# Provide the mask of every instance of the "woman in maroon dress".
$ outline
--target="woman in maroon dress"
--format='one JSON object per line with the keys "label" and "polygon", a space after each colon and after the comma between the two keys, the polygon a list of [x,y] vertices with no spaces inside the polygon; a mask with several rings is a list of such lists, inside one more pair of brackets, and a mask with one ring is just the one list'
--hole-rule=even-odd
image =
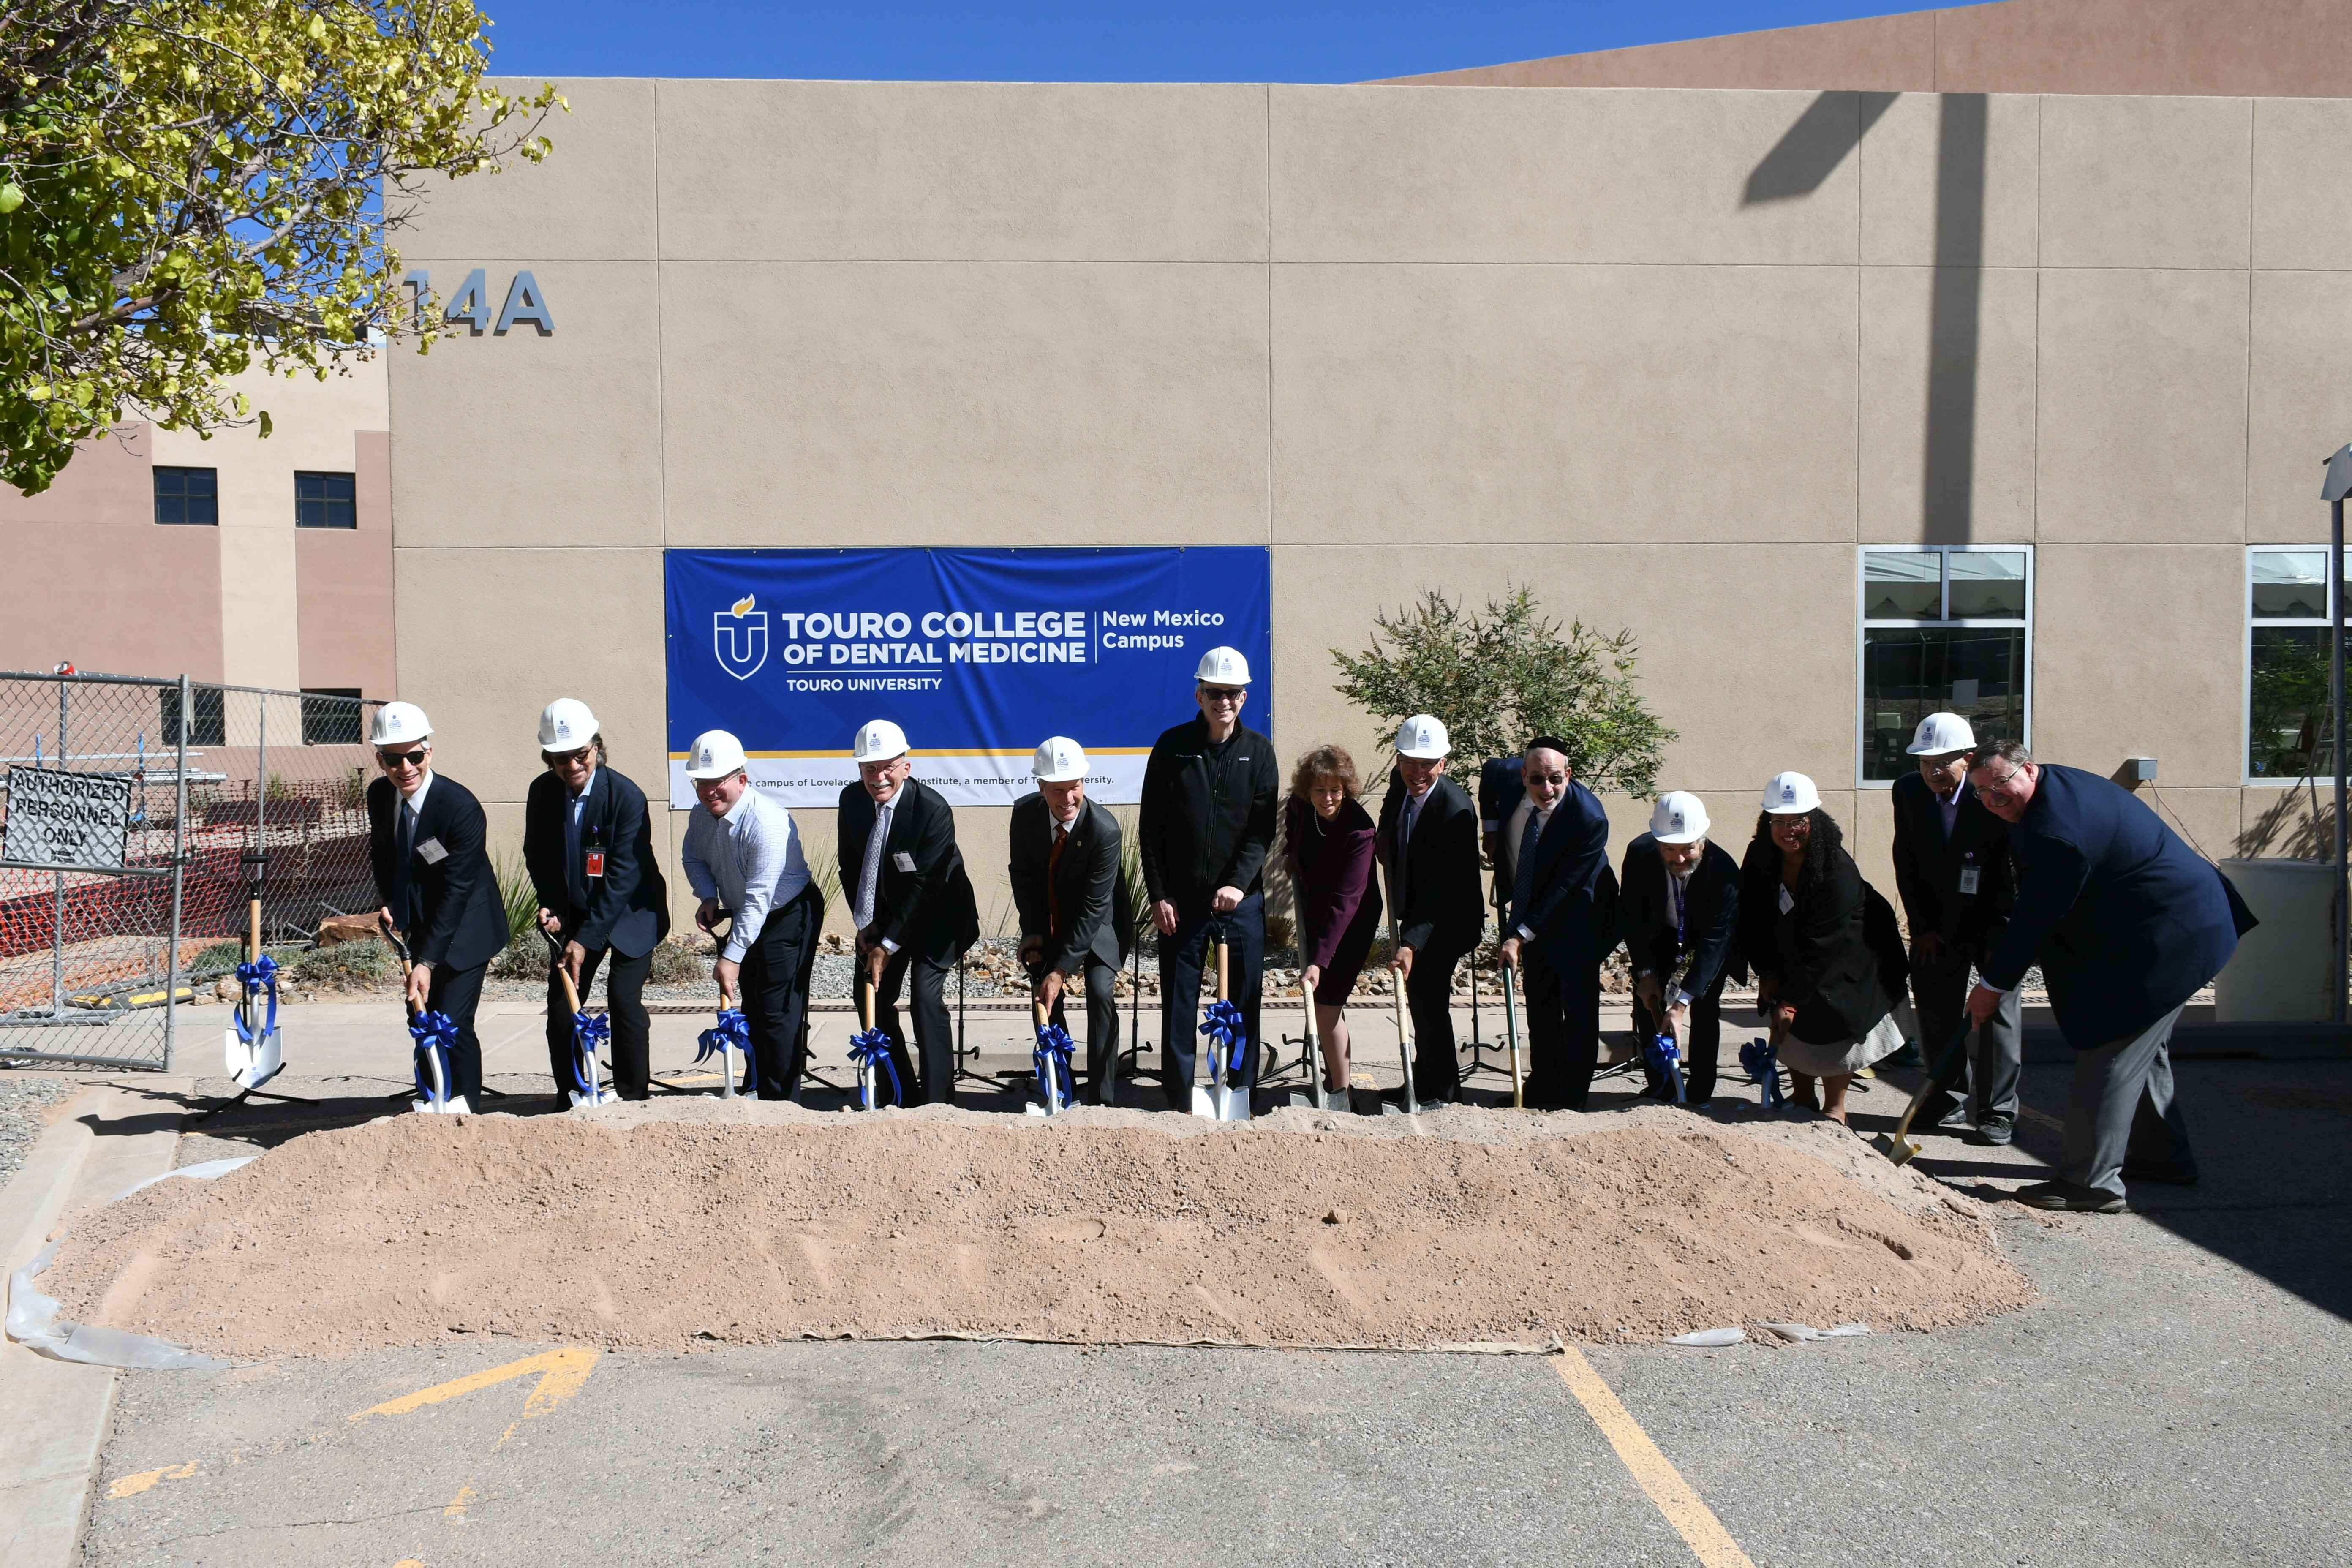
{"label": "woman in maroon dress", "polygon": [[1326,745],[1305,754],[1296,766],[1285,819],[1288,868],[1296,896],[1303,991],[1312,994],[1330,1092],[1349,1101],[1349,1036],[1343,1010],[1375,937],[1383,905],[1373,871],[1376,826],[1359,800],[1360,779],[1353,761],[1343,748]]}

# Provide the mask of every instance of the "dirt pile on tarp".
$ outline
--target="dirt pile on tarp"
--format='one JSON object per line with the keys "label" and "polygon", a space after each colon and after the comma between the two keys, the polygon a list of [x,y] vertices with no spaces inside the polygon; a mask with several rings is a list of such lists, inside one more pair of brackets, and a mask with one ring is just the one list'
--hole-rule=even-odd
{"label": "dirt pile on tarp", "polygon": [[1049,1341],[1416,1348],[1650,1339],[1704,1327],[1777,1320],[1921,1329],[1974,1321],[2032,1300],[2033,1288],[1999,1251],[1990,1210],[1887,1163],[1827,1123],[1729,1124],[1657,1108],[1604,1116],[1536,1116],[1454,1108],[1409,1124],[1286,1110],[1239,1129],[1128,1110],[1085,1110],[1050,1122],[946,1110],[830,1115],[749,1101],[674,1100],[563,1117],[400,1117],[299,1138],[218,1181],[160,1184],[79,1222],[44,1282],[74,1320],[150,1333],[226,1356],[336,1355],[475,1334],[659,1349],[820,1337],[1003,1337]]}

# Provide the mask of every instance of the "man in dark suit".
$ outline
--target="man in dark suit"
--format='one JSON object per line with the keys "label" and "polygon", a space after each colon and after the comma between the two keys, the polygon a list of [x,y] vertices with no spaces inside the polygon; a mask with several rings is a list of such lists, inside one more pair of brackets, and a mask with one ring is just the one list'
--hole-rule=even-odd
{"label": "man in dark suit", "polygon": [[[1653,810],[1650,830],[1631,842],[1622,861],[1620,909],[1634,980],[1633,1026],[1638,1040],[1671,1033],[1684,1061],[1685,1104],[1703,1107],[1712,1096],[1717,1071],[1721,996],[1727,979],[1746,974],[1737,949],[1740,870],[1737,860],[1707,838],[1710,822],[1703,802],[1688,792],[1670,791],[1660,796]],[[1644,1056],[1648,1095],[1671,1100],[1672,1088]]]}
{"label": "man in dark suit", "polygon": [[1599,1050],[1599,965],[1617,941],[1616,882],[1607,860],[1608,821],[1598,797],[1573,779],[1566,742],[1553,736],[1537,736],[1522,756],[1523,798],[1507,820],[1502,838],[1513,892],[1498,957],[1523,975],[1530,1071],[1523,1090],[1527,1104],[1540,1109],[1584,1110]]}
{"label": "man in dark suit", "polygon": [[486,852],[486,816],[467,788],[431,771],[430,721],[415,704],[395,701],[376,710],[369,738],[386,777],[372,782],[367,794],[372,865],[385,918],[400,931],[412,960],[405,997],[413,1009],[440,1012],[454,1021],[458,1033],[451,1048],[447,1109],[466,1113],[481,1095],[481,1059],[475,1018],[487,963],[505,947],[509,935],[502,901]]}
{"label": "man in dark suit", "polygon": [[[649,815],[644,792],[632,781],[604,765],[604,738],[590,709],[576,699],[558,699],[541,715],[537,737],[546,771],[533,779],[527,793],[523,854],[538,898],[541,927],[564,942],[559,963],[583,1003],[609,949],[606,991],[614,1089],[623,1100],[644,1100],[649,1093],[649,1021],[642,998],[655,948],[669,930],[667,888],[652,847]],[[549,975],[547,1033],[551,1074],[561,1096],[572,1086],[572,1014],[555,965]]]}
{"label": "man in dark suit", "polygon": [[897,723],[876,720],[859,728],[852,749],[861,780],[841,793],[837,817],[839,865],[857,930],[857,960],[876,991],[876,1021],[890,1039],[893,1063],[912,1101],[915,1081],[898,1014],[898,998],[911,967],[915,1038],[921,1063],[920,1097],[925,1103],[953,1103],[954,1041],[943,994],[946,975],[979,936],[976,900],[957,845],[951,807],[936,792],[911,780],[907,738]]}
{"label": "man in dark suit", "polygon": [[[1965,1005],[1972,966],[1981,965],[2005,928],[2015,897],[2006,825],[1985,807],[1967,781],[1976,740],[1965,718],[1939,711],[1923,719],[1906,752],[1917,760],[1917,772],[1895,780],[1891,790],[1895,876],[1910,931],[1910,981],[1924,1045],[1932,1067],[1966,1020]],[[1971,1113],[1979,1142],[1998,1147],[2011,1142],[2021,1066],[2021,1033],[2019,1004],[2012,990],[1973,1037],[1967,1061],[1969,1102],[1948,1096],[1922,1109],[1921,1124],[1934,1125],[1966,1111]]]}
{"label": "man in dark suit", "polygon": [[1052,1023],[1066,1029],[1066,982],[1082,973],[1087,1001],[1088,1082],[1097,1103],[1114,1104],[1119,1017],[1113,990],[1116,974],[1132,943],[1133,894],[1121,868],[1122,831],[1111,813],[1085,798],[1087,758],[1075,741],[1056,735],[1038,746],[1032,765],[1040,793],[1016,801],[1011,814],[1008,875],[1020,921],[1019,956]]}
{"label": "man in dark suit", "polygon": [[1461,786],[1444,775],[1451,742],[1445,725],[1432,715],[1407,718],[1396,738],[1397,765],[1382,805],[1376,842],[1385,869],[1395,947],[1390,965],[1405,985],[1414,1035],[1413,1087],[1418,1102],[1444,1103],[1459,1095],[1460,1073],[1451,1011],[1453,976],[1462,956],[1476,948],[1484,926],[1477,810]]}
{"label": "man in dark suit", "polygon": [[1981,1026],[2037,962],[2042,970],[2056,1026],[2078,1054],[2069,1098],[2061,1179],[2025,1187],[2013,1196],[2040,1208],[2116,1213],[2125,1205],[2125,1178],[2192,1183],[2198,1171],[2174,1091],[2168,1041],[2187,1000],[2220,971],[2254,920],[2218,869],[2193,851],[2129,792],[2094,773],[2034,763],[2021,744],[2002,741],[1980,750],[1969,779],[1988,807],[2007,824],[2018,878],[2014,912],[1968,999],[1969,1013]]}

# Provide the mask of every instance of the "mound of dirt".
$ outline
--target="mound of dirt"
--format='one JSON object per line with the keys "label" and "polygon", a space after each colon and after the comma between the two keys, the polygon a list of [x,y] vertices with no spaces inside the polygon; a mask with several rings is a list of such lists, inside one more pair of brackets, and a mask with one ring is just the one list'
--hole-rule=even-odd
{"label": "mound of dirt", "polygon": [[1702,1327],[1773,1320],[1926,1329],[1975,1321],[2034,1300],[2032,1287],[1999,1251],[1990,1211],[1890,1165],[1828,1123],[1734,1125],[1659,1109],[1599,1118],[1447,1110],[1411,1126],[1286,1110],[1240,1128],[1125,1110],[1086,1110],[1052,1122],[934,1108],[861,1116],[714,1099],[537,1119],[402,1117],[296,1139],[227,1177],[157,1184],[78,1223],[43,1283],[76,1320],[153,1334],[227,1357],[333,1356],[478,1334],[663,1349],[819,1337],[940,1337],[1397,1349],[1651,1339]]}

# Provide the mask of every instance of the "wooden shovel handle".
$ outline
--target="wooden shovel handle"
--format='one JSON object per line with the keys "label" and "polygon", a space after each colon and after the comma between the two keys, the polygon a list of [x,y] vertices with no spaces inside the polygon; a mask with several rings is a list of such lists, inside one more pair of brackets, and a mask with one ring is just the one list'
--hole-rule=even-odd
{"label": "wooden shovel handle", "polygon": [[858,985],[858,994],[862,1030],[871,1030],[874,1026],[875,1001],[873,988],[870,979],[861,972]]}
{"label": "wooden shovel handle", "polygon": [[1228,999],[1228,945],[1222,940],[1217,943],[1216,955],[1217,969],[1216,988],[1216,1000],[1223,1001]]}
{"label": "wooden shovel handle", "polygon": [[248,911],[249,922],[249,961],[257,961],[262,952],[261,931],[261,905],[258,897],[249,900]]}

